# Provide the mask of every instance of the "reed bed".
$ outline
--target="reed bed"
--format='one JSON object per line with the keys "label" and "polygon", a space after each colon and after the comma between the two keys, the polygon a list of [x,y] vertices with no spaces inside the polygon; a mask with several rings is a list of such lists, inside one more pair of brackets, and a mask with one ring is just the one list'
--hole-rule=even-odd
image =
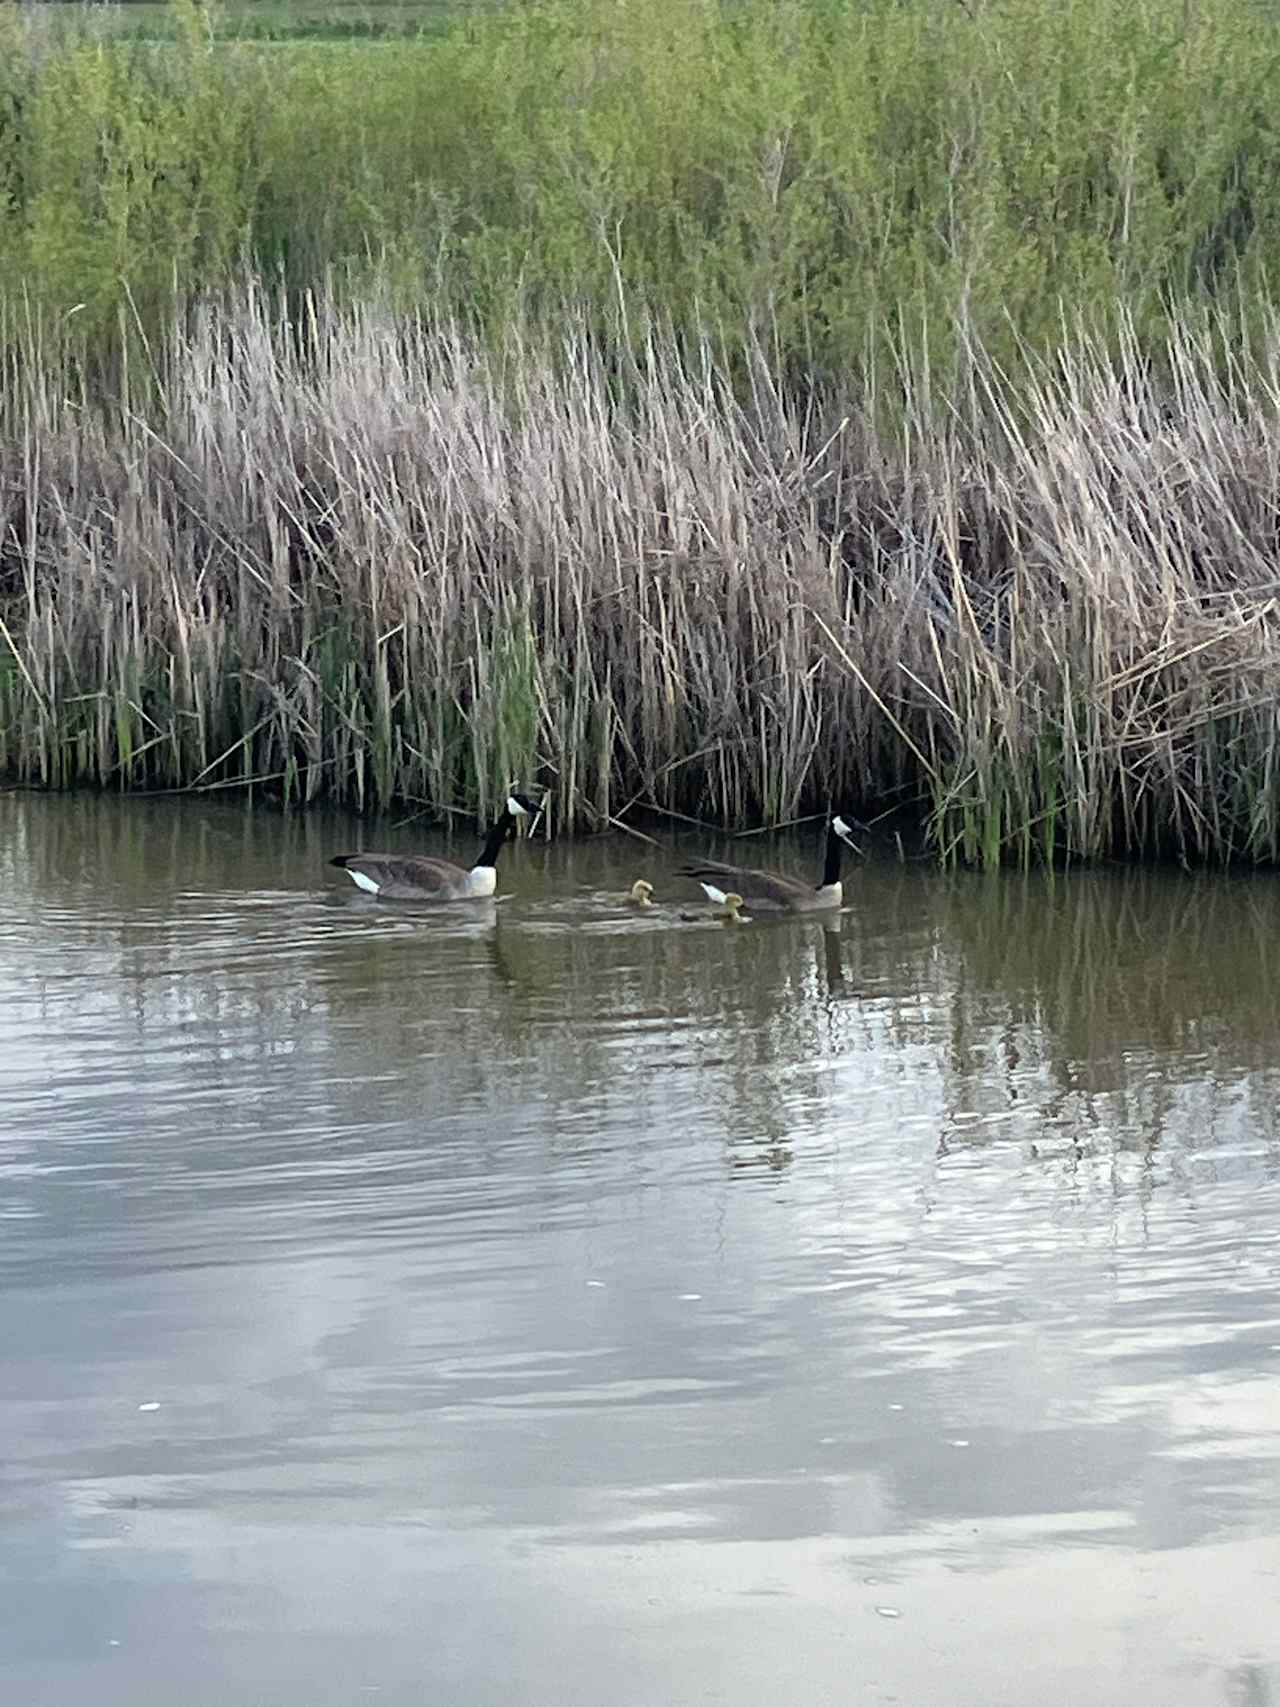
{"label": "reed bed", "polygon": [[1246,359],[1236,330],[1211,321],[1177,330],[1154,365],[1131,334],[1116,347],[1078,330],[1049,361],[1000,369],[972,338],[943,378],[908,359],[858,392],[789,389],[765,350],[657,332],[605,343],[585,316],[513,330],[501,346],[377,301],[310,296],[300,317],[262,288],[244,288],[186,314],[152,350],[145,381],[95,405],[54,340],[12,340],[0,411],[0,771],[36,785],[149,789],[262,788],[291,803],[327,798],[372,811],[402,800],[488,813],[511,777],[545,782],[561,825],[600,825],[642,807],[738,827],[788,819],[836,800],[917,812],[940,859],[979,865],[1122,854],[1275,861],[1280,850],[1279,315]]}
{"label": "reed bed", "polygon": [[326,796],[372,810],[402,799],[487,813],[510,776],[545,780],[566,825],[622,821],[637,806],[743,827],[855,800],[918,814],[942,860],[983,865],[1119,853],[1275,860],[1276,315],[1267,294],[1280,254],[1280,134],[1270,110],[1280,19],[1244,0],[749,0],[536,0],[439,12],[416,38],[365,44],[237,39],[236,14],[176,0],[145,41],[97,8],[7,9],[0,33],[0,771],[45,786],[268,789],[290,803]]}

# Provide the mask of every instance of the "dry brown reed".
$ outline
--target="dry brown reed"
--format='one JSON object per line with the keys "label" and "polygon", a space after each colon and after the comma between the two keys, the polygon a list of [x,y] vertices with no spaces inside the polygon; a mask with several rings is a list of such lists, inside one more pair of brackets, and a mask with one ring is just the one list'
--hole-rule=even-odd
{"label": "dry brown reed", "polygon": [[943,859],[974,863],[1125,852],[1274,861],[1280,851],[1280,612],[1276,547],[1280,492],[1278,336],[1257,357],[1225,359],[1214,327],[1179,331],[1158,382],[1132,340],[1111,354],[1079,332],[1053,362],[1005,375],[971,345],[945,390],[916,364],[874,395],[795,398],[756,349],[726,352],[655,334],[625,357],[569,315],[553,334],[513,333],[498,352],[454,327],[317,298],[294,320],[263,290],[249,289],[192,313],[107,407],[87,404],[53,335],[10,336],[0,422],[0,770],[37,784],[154,788],[270,787],[288,803],[330,797],[370,810],[407,798],[486,812],[511,776],[546,781],[562,825],[600,824],[640,805],[741,826],[843,801],[917,803]]}

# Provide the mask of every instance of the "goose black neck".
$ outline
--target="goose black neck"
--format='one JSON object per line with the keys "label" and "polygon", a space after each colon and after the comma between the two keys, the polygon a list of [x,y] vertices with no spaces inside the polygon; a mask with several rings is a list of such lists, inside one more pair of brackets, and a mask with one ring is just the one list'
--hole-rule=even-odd
{"label": "goose black neck", "polygon": [[832,824],[828,826],[823,877],[820,887],[826,888],[838,883],[840,879],[844,849],[844,843]]}
{"label": "goose black neck", "polygon": [[496,867],[498,856],[514,825],[514,815],[505,807],[490,832],[475,863],[479,867]]}

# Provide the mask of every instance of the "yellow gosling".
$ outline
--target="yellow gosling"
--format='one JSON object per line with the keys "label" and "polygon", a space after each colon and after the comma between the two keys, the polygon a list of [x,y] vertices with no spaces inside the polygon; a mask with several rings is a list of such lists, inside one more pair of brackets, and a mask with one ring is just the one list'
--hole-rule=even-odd
{"label": "yellow gosling", "polygon": [[729,892],[715,905],[702,912],[697,913],[683,912],[679,915],[682,921],[696,923],[710,920],[727,924],[744,925],[752,921],[740,911],[744,905],[744,898],[735,892]]}
{"label": "yellow gosling", "polygon": [[627,899],[638,908],[644,909],[653,907],[653,885],[646,880],[640,879],[633,884]]}

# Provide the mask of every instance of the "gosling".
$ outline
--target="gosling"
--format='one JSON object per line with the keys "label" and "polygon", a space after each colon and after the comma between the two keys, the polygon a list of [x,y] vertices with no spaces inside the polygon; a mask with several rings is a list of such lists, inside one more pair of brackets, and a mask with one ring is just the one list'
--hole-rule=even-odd
{"label": "gosling", "polygon": [[631,904],[640,909],[652,908],[654,904],[652,899],[653,891],[653,885],[646,880],[640,878],[632,886],[627,898]]}
{"label": "gosling", "polygon": [[692,913],[682,912],[679,917],[686,922],[702,922],[709,918],[727,925],[744,925],[751,922],[750,918],[742,913],[741,909],[744,905],[744,898],[735,892],[726,893],[717,904],[703,913]]}
{"label": "gosling", "polygon": [[713,917],[726,924],[743,925],[751,922],[749,916],[743,914],[744,898],[736,892],[730,892],[724,896],[723,902],[713,909]]}

